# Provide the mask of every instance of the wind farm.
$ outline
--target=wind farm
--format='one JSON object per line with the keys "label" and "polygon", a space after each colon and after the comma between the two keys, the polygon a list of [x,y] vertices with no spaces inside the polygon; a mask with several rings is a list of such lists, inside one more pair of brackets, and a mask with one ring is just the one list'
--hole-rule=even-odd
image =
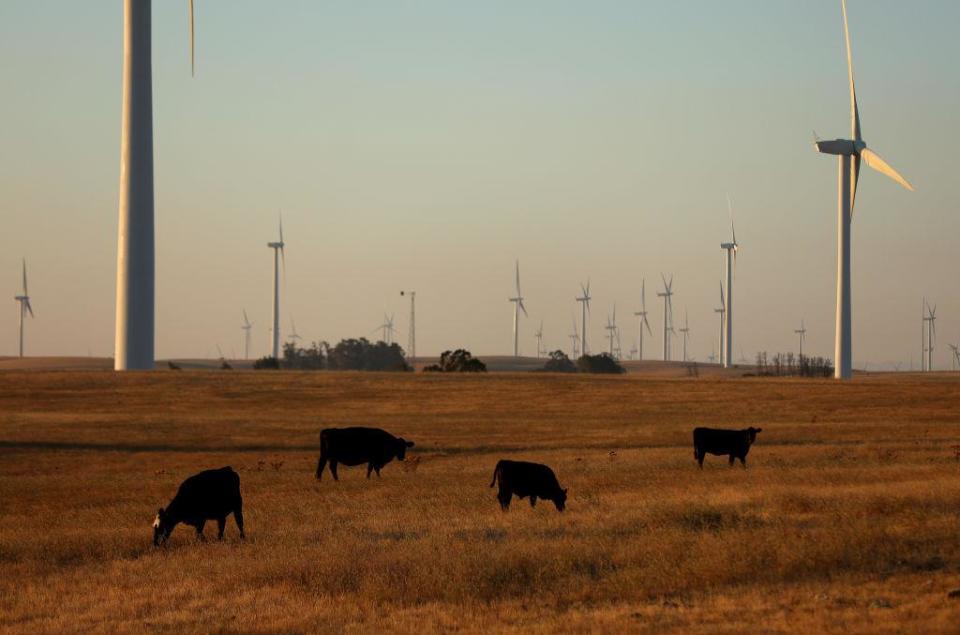
{"label": "wind farm", "polygon": [[[960,194],[947,176],[955,169],[957,5],[935,1],[919,6],[832,0],[803,3],[558,3],[545,7],[472,3],[239,5],[123,0],[115,6],[53,0],[5,7],[0,36],[8,56],[0,176],[0,266],[9,304],[0,318],[0,632],[104,631],[251,632],[953,632],[960,594],[956,532],[960,446],[960,301],[955,280]],[[862,164],[893,181],[860,184]],[[849,112],[849,131],[834,135],[840,111]]]}

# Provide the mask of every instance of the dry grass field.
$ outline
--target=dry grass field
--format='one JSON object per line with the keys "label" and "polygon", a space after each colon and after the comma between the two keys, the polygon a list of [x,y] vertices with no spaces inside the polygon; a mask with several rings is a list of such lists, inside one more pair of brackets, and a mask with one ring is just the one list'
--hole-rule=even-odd
{"label": "dry grass field", "polygon": [[[429,631],[958,632],[960,601],[947,596],[960,586],[960,469],[952,447],[960,442],[960,378],[868,375],[853,382],[714,378],[676,379],[499,374],[466,377],[337,373],[161,372],[123,375],[94,372],[0,372],[0,632],[118,631]],[[248,539],[241,543],[231,518],[225,542],[196,543],[190,528],[178,527],[165,549],[152,548],[150,523],[184,478],[202,469],[230,464],[241,474]],[[407,466],[394,462],[368,482],[363,468],[341,468],[341,482],[313,480],[320,428],[354,424],[378,425],[417,442]],[[570,495],[566,512],[518,501],[502,514],[489,484],[497,458],[522,458],[550,463]],[[690,430],[696,425],[764,427],[743,471],[711,456],[702,472],[693,461]]]}

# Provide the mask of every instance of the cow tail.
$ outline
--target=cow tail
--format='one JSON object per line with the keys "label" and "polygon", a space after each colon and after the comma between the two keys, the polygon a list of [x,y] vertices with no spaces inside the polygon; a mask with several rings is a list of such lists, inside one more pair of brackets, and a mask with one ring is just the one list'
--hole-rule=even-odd
{"label": "cow tail", "polygon": [[493,488],[495,484],[496,484],[501,471],[501,462],[498,462],[495,468],[493,475],[493,479],[489,487]]}

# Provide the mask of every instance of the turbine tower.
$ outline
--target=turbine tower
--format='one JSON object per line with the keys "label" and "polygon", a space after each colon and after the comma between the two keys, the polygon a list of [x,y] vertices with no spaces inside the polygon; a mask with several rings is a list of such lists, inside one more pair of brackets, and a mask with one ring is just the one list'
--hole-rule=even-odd
{"label": "turbine tower", "polygon": [[249,349],[251,334],[251,330],[253,325],[248,319],[245,309],[243,309],[243,315],[244,321],[241,328],[244,332],[244,359],[249,359]]}
{"label": "turbine tower", "polygon": [[291,333],[288,337],[289,340],[294,343],[303,338],[298,334],[292,314],[291,315]]}
{"label": "turbine tower", "polygon": [[927,310],[927,303],[925,297],[922,299],[921,316],[921,354],[920,358],[921,364],[921,372],[927,371],[926,364],[927,338],[926,332],[927,322],[926,312]]}
{"label": "turbine tower", "polygon": [[663,361],[670,361],[670,334],[673,330],[672,321],[672,305],[671,298],[673,294],[672,287],[673,275],[668,282],[664,275],[661,273],[664,286],[664,292],[658,292],[656,296],[664,298],[664,314],[663,347]]}
{"label": "turbine tower", "polygon": [[687,349],[688,341],[690,330],[688,323],[688,316],[686,308],[684,314],[684,327],[678,330],[683,334],[683,361],[686,362],[688,361]]}
{"label": "turbine tower", "polygon": [[953,353],[953,357],[951,359],[951,364],[952,370],[956,371],[958,369],[958,365],[960,365],[960,345],[954,344],[948,344]]}
{"label": "turbine tower", "polygon": [[616,306],[614,303],[613,310],[613,314],[612,321],[608,314],[607,324],[604,328],[608,331],[609,347],[609,352],[610,356],[616,358],[615,353],[615,340],[617,336],[616,315]]}
{"label": "turbine tower", "polygon": [[856,96],[852,58],[845,0],[841,0],[841,5],[846,48],[851,107],[851,139],[838,139],[825,141],[815,140],[815,146],[818,152],[838,156],[839,175],[838,228],[838,260],[835,355],[836,360],[835,378],[846,379],[852,376],[851,262],[851,226],[861,162],[889,177],[912,192],[913,186],[868,147],[862,139],[858,104]]}
{"label": "turbine tower", "polygon": [[416,339],[415,306],[415,301],[416,291],[405,291],[401,290],[400,295],[405,296],[408,292],[410,296],[410,319],[408,335],[408,348],[407,352],[408,358],[411,368],[413,368],[416,355]]}
{"label": "turbine tower", "polygon": [[519,261],[517,259],[516,264],[516,297],[509,298],[509,302],[514,303],[513,330],[513,337],[514,341],[513,352],[514,357],[519,357],[519,314],[522,309],[524,316],[528,315],[524,305],[520,287]]}
{"label": "turbine tower", "polygon": [[587,315],[589,311],[589,304],[591,299],[590,292],[590,278],[585,286],[581,283],[582,296],[576,298],[576,301],[581,303],[582,316],[581,323],[581,335],[580,339],[581,355],[586,355],[589,350],[586,334]]}
{"label": "turbine tower", "polygon": [[[150,370],[154,364],[155,293],[154,177],[152,98],[152,17],[151,0],[124,0],[121,144],[117,268],[115,341],[114,370]],[[191,75],[194,70],[194,2],[189,0]]]}
{"label": "turbine tower", "polygon": [[24,355],[24,330],[26,314],[29,313],[30,317],[34,317],[28,291],[26,266],[24,258],[22,261],[22,294],[14,297],[15,301],[19,303],[19,356],[21,359]]}
{"label": "turbine tower", "polygon": [[580,337],[575,317],[573,317],[572,323],[573,329],[571,333],[568,337],[570,338],[571,342],[573,359],[575,360],[579,358],[579,343]]}
{"label": "turbine tower", "polygon": [[926,367],[926,371],[932,371],[933,352],[936,334],[935,322],[936,318],[936,304],[931,308],[928,303],[927,308],[927,317],[924,319],[928,322],[927,331],[927,341],[926,352],[927,356]]}
{"label": "turbine tower", "polygon": [[643,360],[643,330],[645,326],[649,334],[652,336],[652,331],[647,318],[647,313],[645,305],[645,278],[642,282],[641,299],[641,310],[633,314],[638,317],[638,337],[637,352],[639,360]]}
{"label": "turbine tower", "polygon": [[388,345],[393,345],[393,333],[395,332],[394,323],[394,314],[388,315],[384,312],[384,323],[378,328],[382,329],[382,341]]}
{"label": "turbine tower", "polygon": [[285,244],[283,239],[282,222],[282,216],[279,221],[279,241],[275,242],[268,242],[267,247],[273,249],[274,255],[273,316],[272,349],[272,358],[279,359],[280,353],[280,308],[279,285],[279,274],[281,259],[283,263],[284,276],[285,274]]}
{"label": "turbine tower", "polygon": [[807,331],[805,328],[803,318],[801,321],[801,328],[794,331],[795,334],[799,335],[799,356],[802,361],[803,358],[803,347],[805,340],[805,335]]}
{"label": "turbine tower", "polygon": [[732,215],[732,204],[728,195],[728,208],[730,216],[732,238],[731,242],[721,243],[721,249],[726,250],[726,298],[724,318],[724,330],[723,367],[728,368],[732,367],[732,343],[733,305],[732,301],[733,293],[733,271],[734,263],[738,249]]}
{"label": "turbine tower", "polygon": [[535,337],[537,341],[537,359],[539,359],[544,352],[542,348],[543,334],[543,321],[541,320],[539,327],[535,334]]}
{"label": "turbine tower", "polygon": [[723,281],[720,281],[720,307],[713,310],[719,315],[720,320],[719,327],[718,343],[719,357],[719,363],[722,367],[724,363],[725,318],[726,306],[724,295]]}

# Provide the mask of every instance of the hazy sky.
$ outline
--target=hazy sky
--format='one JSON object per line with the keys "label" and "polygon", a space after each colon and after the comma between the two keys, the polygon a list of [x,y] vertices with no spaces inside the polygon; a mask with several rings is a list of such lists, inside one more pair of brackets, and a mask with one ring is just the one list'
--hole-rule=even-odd
{"label": "hazy sky", "polygon": [[[649,354],[659,351],[662,306],[656,297],[661,271],[675,276],[675,315],[690,311],[691,354],[703,359],[715,348],[723,240],[728,239],[727,192],[733,197],[740,251],[735,283],[735,354],[796,349],[795,328],[806,318],[809,352],[833,356],[836,261],[836,160],[813,152],[812,130],[824,137],[849,136],[846,71],[838,0],[514,2],[197,1],[197,78],[189,77],[187,1],[154,1],[154,107],[157,226],[157,357],[242,353],[241,308],[254,320],[253,353],[268,352],[272,270],[271,241],[282,209],[288,246],[282,322],[287,335],[291,311],[305,340],[371,335],[385,311],[396,314],[400,343],[406,344],[409,306],[398,290],[417,290],[418,354],[463,346],[483,355],[510,352],[514,258],[519,257],[529,319],[522,321],[521,349],[532,355],[541,318],[548,347],[568,349],[579,281],[592,280],[591,349],[602,350],[605,317],[616,301],[625,352],[633,346],[642,277],[655,338],[646,340]],[[0,2],[0,280],[8,309],[0,313],[0,354],[15,354],[20,257],[27,257],[35,317],[27,326],[28,355],[112,355],[114,329],[122,16],[120,0]],[[949,367],[947,342],[960,342],[958,140],[960,104],[960,2],[849,1],[864,139],[917,186],[914,195],[868,169],[861,179],[853,232],[854,366],[898,360],[919,365],[920,305],[924,294],[938,305],[936,366]]]}

